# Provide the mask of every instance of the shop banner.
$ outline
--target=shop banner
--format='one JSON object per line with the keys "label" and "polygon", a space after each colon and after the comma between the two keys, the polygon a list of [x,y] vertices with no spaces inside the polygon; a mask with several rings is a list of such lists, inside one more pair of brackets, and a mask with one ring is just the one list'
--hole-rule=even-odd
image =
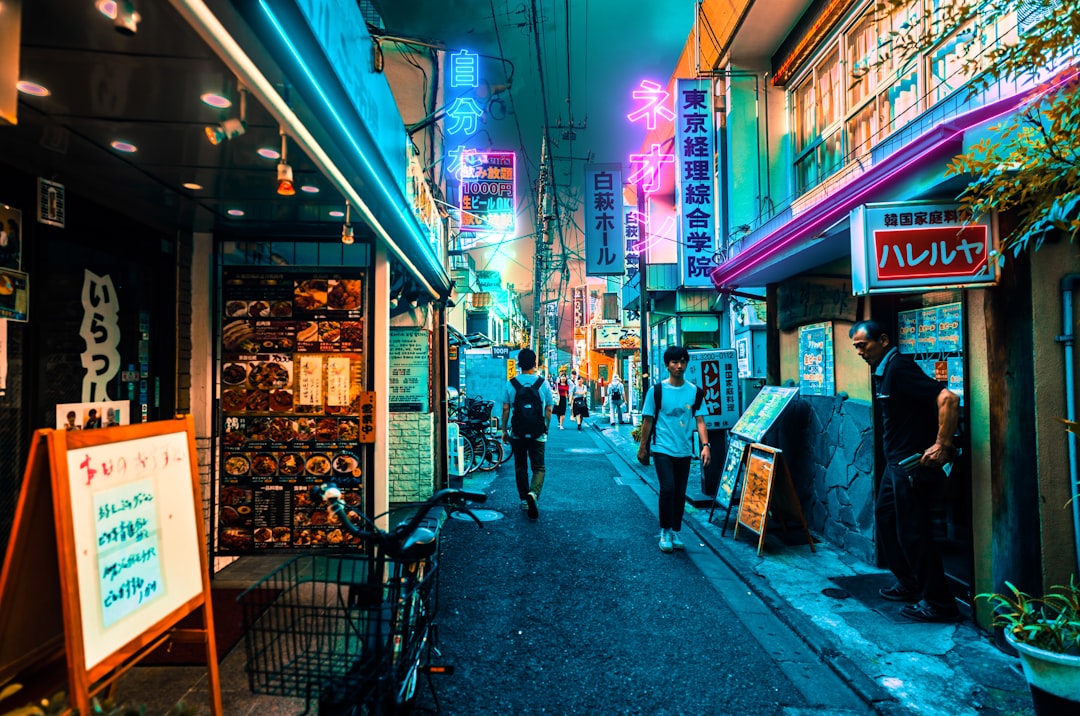
{"label": "shop banner", "polygon": [[459,228],[464,232],[489,231],[501,233],[513,233],[515,226],[515,152],[480,152],[464,151],[460,157],[460,206],[461,212]]}
{"label": "shop banner", "polygon": [[708,410],[705,420],[707,430],[730,429],[739,418],[738,363],[735,349],[723,350],[689,350],[690,360],[686,372],[686,380],[702,388],[705,394],[704,403]]}
{"label": "shop banner", "polygon": [[714,185],[714,140],[711,83],[709,79],[678,79],[676,89],[676,134],[675,153],[677,162],[676,181],[677,213],[679,218],[677,248],[679,285],[683,287],[713,287],[708,274],[713,265],[716,228],[715,216],[716,200]]}
{"label": "shop banner", "polygon": [[986,217],[967,220],[956,203],[916,202],[895,202],[861,205],[851,212],[852,289],[855,296],[886,292],[913,291],[944,287],[972,287],[994,285],[998,280],[996,222]]}
{"label": "shop banner", "polygon": [[620,164],[594,164],[585,166],[585,218],[586,276],[623,275],[625,268],[622,187],[622,169]]}

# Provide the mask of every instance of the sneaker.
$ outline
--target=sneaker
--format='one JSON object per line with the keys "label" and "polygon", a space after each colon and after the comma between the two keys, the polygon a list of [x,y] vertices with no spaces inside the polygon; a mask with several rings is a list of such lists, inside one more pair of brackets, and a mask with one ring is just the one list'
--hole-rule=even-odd
{"label": "sneaker", "polygon": [[669,534],[671,539],[671,543],[674,550],[685,550],[685,544],[681,539],[679,531],[673,530],[669,530]]}
{"label": "sneaker", "polygon": [[670,537],[671,532],[666,529],[661,529],[658,543],[660,550],[666,553],[669,553],[673,551],[673,546],[671,536]]}
{"label": "sneaker", "polygon": [[908,589],[898,582],[891,587],[879,589],[880,596],[889,601],[914,603],[919,601],[921,596],[918,591]]}
{"label": "sneaker", "polygon": [[564,429],[564,426],[561,424],[558,425],[559,429],[562,430]]}
{"label": "sneaker", "polygon": [[526,495],[526,504],[529,518],[533,519],[537,519],[539,515],[537,505],[537,495],[531,491]]}
{"label": "sneaker", "polygon": [[527,510],[529,507],[527,500],[521,500],[520,503],[520,509],[523,510]]}
{"label": "sneaker", "polygon": [[961,617],[958,609],[947,610],[941,607],[934,606],[922,600],[914,604],[910,604],[901,608],[900,613],[907,618],[915,621],[931,623],[953,623],[959,621]]}

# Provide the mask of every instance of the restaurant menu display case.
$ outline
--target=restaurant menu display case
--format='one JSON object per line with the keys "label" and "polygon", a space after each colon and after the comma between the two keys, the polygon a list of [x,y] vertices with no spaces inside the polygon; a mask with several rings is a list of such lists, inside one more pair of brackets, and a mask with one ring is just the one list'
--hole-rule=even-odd
{"label": "restaurant menu display case", "polygon": [[363,423],[366,344],[364,309],[368,284],[364,271],[275,271],[246,267],[225,270],[223,275],[219,389],[220,407],[216,553],[238,555],[271,549],[337,546],[352,539],[326,510],[311,501],[310,487],[331,480],[344,489],[344,499],[354,513],[363,513],[366,457],[361,436]]}

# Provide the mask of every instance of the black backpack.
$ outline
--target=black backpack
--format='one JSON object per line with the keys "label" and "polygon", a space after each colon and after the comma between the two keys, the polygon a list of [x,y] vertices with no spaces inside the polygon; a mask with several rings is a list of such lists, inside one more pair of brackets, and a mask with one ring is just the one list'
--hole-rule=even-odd
{"label": "black backpack", "polygon": [[[654,426],[650,436],[650,442],[655,444],[656,436],[655,422],[660,413],[662,401],[662,382],[657,382],[654,387]],[[696,386],[696,394],[694,403],[692,407],[692,417],[697,413],[701,406],[704,397],[704,393],[702,388]]]}
{"label": "black backpack", "polygon": [[538,390],[539,382],[525,387],[516,376],[510,381],[516,390],[511,421],[512,434],[519,438],[536,438],[547,432],[544,404]]}
{"label": "black backpack", "polygon": [[622,400],[622,390],[621,385],[617,385],[612,387],[610,391],[610,398],[613,400]]}

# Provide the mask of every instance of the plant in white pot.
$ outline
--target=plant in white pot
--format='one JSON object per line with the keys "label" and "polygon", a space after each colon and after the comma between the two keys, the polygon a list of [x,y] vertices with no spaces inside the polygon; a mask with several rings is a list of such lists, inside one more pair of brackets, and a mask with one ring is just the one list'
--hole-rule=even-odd
{"label": "plant in white pot", "polygon": [[992,625],[1002,627],[1007,640],[1018,651],[1024,672],[1030,687],[1037,714],[1080,714],[1080,584],[1073,575],[1068,586],[1058,585],[1041,597],[1032,597],[1008,582],[1004,583],[1011,593],[979,594],[977,598],[986,600],[995,611]]}

